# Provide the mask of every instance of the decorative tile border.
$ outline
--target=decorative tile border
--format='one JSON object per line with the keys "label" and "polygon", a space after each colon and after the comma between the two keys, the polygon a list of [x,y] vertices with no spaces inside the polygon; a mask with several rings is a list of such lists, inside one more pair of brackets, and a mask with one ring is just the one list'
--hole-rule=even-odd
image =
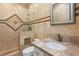
{"label": "decorative tile border", "polygon": [[[30,25],[40,23],[48,21],[50,21],[50,16],[45,17],[35,20],[27,22],[23,22],[20,17],[16,14],[13,15],[8,18],[4,20],[0,20],[0,23],[4,23],[5,24],[15,31],[16,31],[23,25]],[[13,18],[17,18],[15,19],[13,21]]]}
{"label": "decorative tile border", "polygon": [[19,19],[23,24],[23,22],[20,17],[16,14],[13,14],[13,15],[6,19],[4,20],[6,21],[11,18],[15,16],[19,18]]}
{"label": "decorative tile border", "polygon": [[[23,25],[23,21],[21,19],[18,15],[15,14],[10,17],[4,20],[0,20],[0,23],[3,23],[7,25],[15,31],[16,31]],[[13,18],[17,18],[15,19],[13,21]]]}
{"label": "decorative tile border", "polygon": [[26,22],[23,24],[29,25],[36,24],[44,22],[50,21],[50,16],[46,16],[48,17],[45,17],[35,20],[27,22]]}
{"label": "decorative tile border", "polygon": [[5,51],[0,52],[0,55],[6,55],[13,52],[19,51],[19,48],[13,48],[13,49]]}
{"label": "decorative tile border", "polygon": [[38,19],[31,21],[28,22],[33,22],[38,21],[49,18],[51,16],[48,16]]}
{"label": "decorative tile border", "polygon": [[[78,11],[79,9],[79,7],[76,7],[75,10]],[[75,13],[76,16],[79,16],[79,13]]]}
{"label": "decorative tile border", "polygon": [[17,30],[22,26],[23,22],[15,13],[14,15],[13,15],[7,19],[6,18],[6,22],[5,23],[14,30],[16,31]]}

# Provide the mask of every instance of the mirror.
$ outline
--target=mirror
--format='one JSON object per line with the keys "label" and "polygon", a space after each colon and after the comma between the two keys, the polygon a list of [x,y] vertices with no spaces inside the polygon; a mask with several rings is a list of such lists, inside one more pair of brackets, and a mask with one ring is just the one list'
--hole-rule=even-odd
{"label": "mirror", "polygon": [[51,4],[51,23],[52,25],[59,24],[65,24],[74,23],[74,4],[72,3],[54,3],[56,4]]}

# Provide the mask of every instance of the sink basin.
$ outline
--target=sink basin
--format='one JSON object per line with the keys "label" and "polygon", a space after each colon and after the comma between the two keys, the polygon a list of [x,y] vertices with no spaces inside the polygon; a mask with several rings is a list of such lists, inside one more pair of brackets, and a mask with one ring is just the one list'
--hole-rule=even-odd
{"label": "sink basin", "polygon": [[67,48],[65,46],[57,42],[45,42],[45,46],[52,49],[59,50],[65,50]]}

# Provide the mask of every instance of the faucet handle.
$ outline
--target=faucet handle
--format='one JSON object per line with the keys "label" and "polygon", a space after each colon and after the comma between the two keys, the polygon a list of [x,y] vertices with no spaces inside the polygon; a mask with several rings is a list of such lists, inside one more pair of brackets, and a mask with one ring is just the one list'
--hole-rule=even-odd
{"label": "faucet handle", "polygon": [[57,33],[55,38],[56,40],[61,42],[62,40],[61,36],[58,32],[58,35]]}

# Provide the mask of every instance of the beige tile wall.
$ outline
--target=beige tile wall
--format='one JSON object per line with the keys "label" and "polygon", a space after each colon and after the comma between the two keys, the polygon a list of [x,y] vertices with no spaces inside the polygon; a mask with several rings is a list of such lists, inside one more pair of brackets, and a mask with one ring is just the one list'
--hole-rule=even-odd
{"label": "beige tile wall", "polygon": [[[0,4],[0,19],[4,20],[14,14],[16,14],[25,22],[27,22],[27,11],[29,14],[29,21],[31,21],[39,19],[45,20],[46,19],[42,19],[42,18],[50,16],[50,4],[46,3],[48,4],[44,3],[45,4],[41,3],[42,4],[37,3],[36,4],[32,4],[29,9],[29,13],[27,10],[27,9],[17,4]],[[31,24],[32,28],[32,29],[35,33],[35,38],[41,38],[39,39],[43,38],[50,37],[50,34],[54,34],[54,35],[58,33],[59,33],[64,37],[64,41],[65,40],[73,39],[73,43],[74,41],[78,41],[79,39],[78,40],[79,36],[79,19],[78,21],[79,17],[79,16],[76,16],[76,20],[75,18],[76,22],[76,24],[62,25],[52,26],[50,25],[50,21],[43,22],[34,24]],[[6,51],[10,49],[10,50],[14,48],[19,48],[19,31],[21,30],[16,31],[16,32],[6,25],[1,23],[0,26],[0,37],[1,35],[0,39],[0,43],[1,41],[0,46],[0,52],[2,52]],[[78,8],[79,4],[76,4]],[[78,13],[78,10],[77,11]]]}
{"label": "beige tile wall", "polygon": [[[72,40],[79,41],[77,40],[79,38],[79,16],[75,16],[76,24],[69,24],[69,25],[56,25],[56,26],[52,26],[50,25],[50,21],[47,21],[47,22],[37,23],[37,24],[32,24],[32,29],[33,29],[33,31],[34,31],[37,38],[44,38],[49,36],[50,37],[50,34],[56,34],[59,33],[64,36],[65,39],[64,40],[68,40],[71,39],[73,37],[75,38]],[[30,13],[34,11],[34,8],[36,9],[35,13],[36,13],[35,16],[34,15],[32,16],[32,15],[29,16],[30,21],[33,20],[33,19],[30,18],[34,16],[35,18],[39,19],[39,18],[43,18],[47,16],[50,16],[50,4],[36,4],[36,6],[39,6],[35,8],[35,4],[32,4],[32,5],[29,10],[32,11]],[[76,4],[76,7],[79,7],[79,4]],[[78,10],[75,10],[78,13],[79,9]],[[32,10],[31,8],[33,8]],[[37,9],[36,8],[37,8]],[[75,13],[74,13],[75,14]],[[44,15],[44,16],[43,15]],[[42,20],[43,20],[43,19]]]}
{"label": "beige tile wall", "polygon": [[3,3],[1,4],[0,5],[0,19],[4,20],[10,17],[11,15],[16,14],[25,22],[27,22],[27,9],[22,6],[19,4],[13,3],[15,4],[7,3]]}
{"label": "beige tile wall", "polygon": [[[5,24],[4,23],[0,23],[0,55],[2,55],[6,53],[8,53],[12,51],[19,50],[20,45],[19,47],[20,43],[20,41],[19,43],[20,39],[20,34],[19,33],[21,29],[20,29],[16,31],[15,31]],[[0,4],[0,20],[5,20],[14,14],[16,14],[20,17],[22,21],[27,22],[27,9],[22,6],[18,4],[11,4],[7,3],[9,4],[5,3],[4,4]]]}
{"label": "beige tile wall", "polygon": [[[50,16],[50,4],[44,3],[34,3],[36,4],[31,4],[31,6],[29,8],[29,21],[31,21],[38,20],[39,21],[38,19],[42,20],[40,19],[46,17]],[[35,33],[35,37],[37,38],[41,38],[48,37],[50,33],[50,22],[48,22],[50,21],[46,22],[34,24],[30,25],[32,26],[32,29]],[[41,19],[44,20],[48,20],[46,19]]]}
{"label": "beige tile wall", "polygon": [[50,4],[42,3],[35,3],[31,4],[31,6],[29,8],[29,21],[37,20],[38,19],[49,16],[50,14]]}

